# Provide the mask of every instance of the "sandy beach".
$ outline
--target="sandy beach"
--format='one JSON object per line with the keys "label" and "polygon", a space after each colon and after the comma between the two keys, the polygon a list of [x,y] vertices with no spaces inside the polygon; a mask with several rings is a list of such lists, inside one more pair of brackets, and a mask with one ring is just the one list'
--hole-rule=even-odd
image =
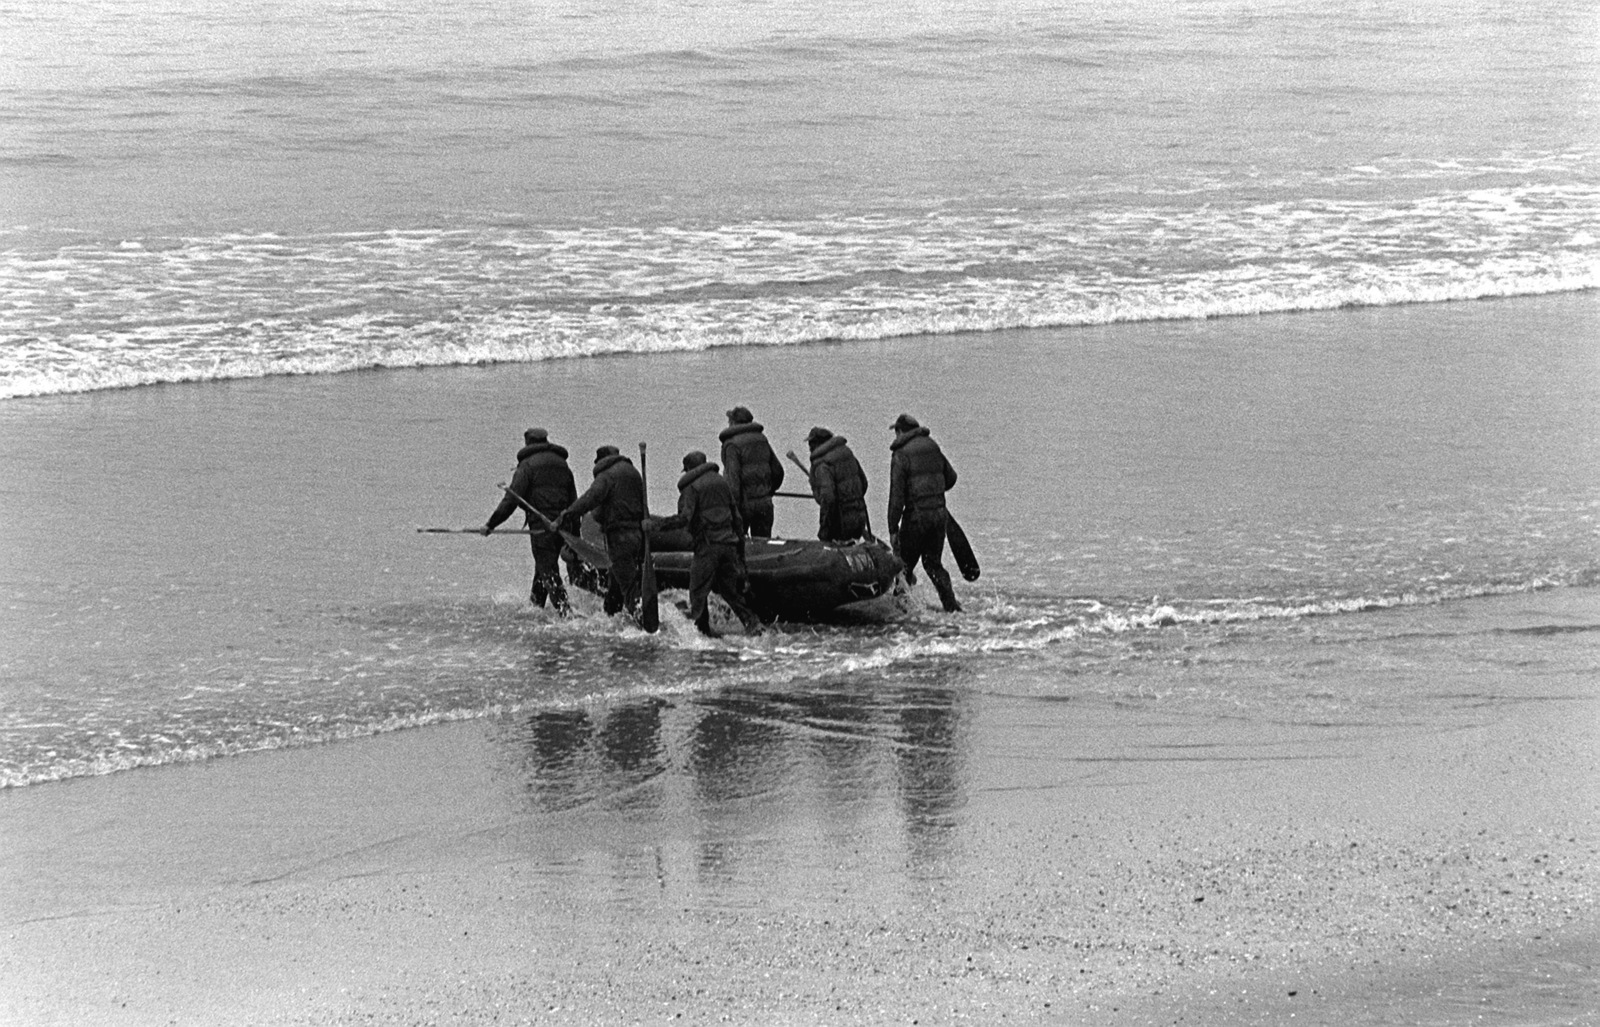
{"label": "sandy beach", "polygon": [[[1600,1013],[1600,680],[1510,667],[1494,680],[1442,681],[1424,697],[1432,714],[1341,723],[1220,715],[1204,706],[1009,697],[1000,689],[956,680],[877,694],[858,681],[839,694],[761,688],[431,727],[347,742],[0,793],[0,884],[4,913],[0,1021],[19,1024],[797,1023],[1588,1024]],[[1472,618],[1474,632],[1537,631],[1582,653],[1600,618],[1594,589],[1567,590],[1469,603],[1469,611],[1385,611],[1397,643],[1435,618]]]}

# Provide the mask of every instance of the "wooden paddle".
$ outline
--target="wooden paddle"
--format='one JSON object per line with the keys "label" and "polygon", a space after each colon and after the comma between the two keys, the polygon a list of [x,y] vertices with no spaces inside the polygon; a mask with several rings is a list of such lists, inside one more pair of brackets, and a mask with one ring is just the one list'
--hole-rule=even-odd
{"label": "wooden paddle", "polygon": [[[481,527],[452,528],[442,527],[419,527],[415,529],[419,533],[455,533],[481,535],[483,532]],[[530,529],[507,529],[505,530],[498,530],[493,534],[514,535],[528,535],[533,533]]]}
{"label": "wooden paddle", "polygon": [[502,482],[497,484],[499,488],[512,498],[550,531],[558,533],[583,562],[597,569],[609,570],[612,565],[609,555],[605,551],[594,546],[575,534],[561,530],[558,525],[540,512]]}
{"label": "wooden paddle", "polygon": [[946,512],[946,534],[952,555],[964,579],[970,582],[978,579],[981,572],[980,566],[964,531],[947,507]]}
{"label": "wooden paddle", "polygon": [[659,631],[660,621],[657,582],[650,549],[650,540],[648,498],[648,488],[646,475],[646,442],[639,442],[641,480],[644,484],[642,497],[644,520],[640,525],[643,539],[641,572],[640,625],[648,634]]}

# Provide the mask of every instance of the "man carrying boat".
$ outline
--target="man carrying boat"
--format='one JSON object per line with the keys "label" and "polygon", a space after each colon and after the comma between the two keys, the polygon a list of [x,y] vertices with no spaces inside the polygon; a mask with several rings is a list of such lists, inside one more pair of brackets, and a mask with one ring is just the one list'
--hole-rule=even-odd
{"label": "man carrying boat", "polygon": [[709,622],[708,597],[713,590],[723,598],[751,635],[761,632],[760,620],[743,601],[744,567],[742,551],[743,523],[729,484],[719,472],[718,464],[708,462],[704,452],[692,451],[683,457],[683,473],[678,482],[680,497],[677,515],[653,520],[653,530],[661,531],[687,527],[694,539],[694,554],[690,569],[690,616],[699,632],[710,637],[720,637]]}
{"label": "man carrying boat", "polygon": [[640,574],[643,549],[644,484],[638,469],[613,444],[597,448],[592,486],[558,513],[561,523],[576,533],[582,515],[592,510],[605,536],[607,553],[611,561],[607,591],[604,597],[604,609],[608,616],[626,609],[630,615],[636,615],[640,593]]}
{"label": "man carrying boat", "polygon": [[[576,496],[574,479],[567,462],[568,452],[564,447],[550,442],[545,428],[529,428],[524,433],[524,445],[517,454],[518,464],[506,493],[485,524],[481,534],[488,536],[519,507],[518,497],[553,522]],[[553,609],[562,616],[570,614],[570,605],[560,574],[560,558],[564,543],[558,532],[550,530],[531,513],[526,513],[534,562],[534,574],[529,600],[542,608],[548,599]]]}
{"label": "man carrying boat", "polygon": [[908,414],[900,414],[891,427],[896,436],[891,446],[890,492],[888,511],[888,528],[892,545],[906,565],[908,578],[918,559],[935,587],[946,612],[958,612],[962,609],[955,596],[949,573],[941,563],[946,537],[945,492],[956,484],[957,474],[925,427]]}
{"label": "man carrying boat", "polygon": [[720,434],[723,475],[732,493],[745,527],[753,537],[766,538],[771,536],[774,519],[773,494],[781,487],[784,477],[784,468],[766,438],[761,424],[754,421],[751,411],[741,405],[727,411],[728,426]]}
{"label": "man carrying boat", "polygon": [[870,536],[865,498],[868,486],[865,474],[843,436],[836,436],[828,428],[818,426],[811,429],[807,439],[810,455],[811,492],[819,505],[819,523],[818,538],[824,541],[844,542]]}

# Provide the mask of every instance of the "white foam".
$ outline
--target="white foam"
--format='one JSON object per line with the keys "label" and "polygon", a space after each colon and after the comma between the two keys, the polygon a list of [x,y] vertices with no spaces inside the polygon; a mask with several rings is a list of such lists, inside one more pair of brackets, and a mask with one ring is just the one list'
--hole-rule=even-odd
{"label": "white foam", "polygon": [[289,237],[271,235],[99,244],[79,239],[38,251],[0,249],[0,398],[127,387],[153,383],[660,352],[1041,327],[1066,327],[1513,296],[1600,288],[1600,246],[1592,230],[1600,189],[1579,181],[1441,191],[1405,200],[1307,196],[1248,202],[1085,208],[1081,202],[1027,212],[946,210],[912,216],[874,215],[702,226],[453,229]]}

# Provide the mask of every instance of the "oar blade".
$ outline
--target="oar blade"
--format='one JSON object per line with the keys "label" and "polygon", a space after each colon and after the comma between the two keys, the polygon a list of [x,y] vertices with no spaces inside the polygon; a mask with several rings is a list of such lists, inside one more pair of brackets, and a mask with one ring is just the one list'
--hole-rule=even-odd
{"label": "oar blade", "polygon": [[964,580],[971,582],[979,578],[981,569],[966,534],[953,515],[947,509],[946,514],[946,534],[952,555]]}
{"label": "oar blade", "polygon": [[653,562],[647,540],[643,552],[641,591],[640,624],[646,632],[653,633],[658,632],[660,625],[659,599]]}
{"label": "oar blade", "polygon": [[588,542],[578,535],[568,532],[561,532],[561,537],[579,558],[583,562],[598,570],[610,570],[612,566],[611,558],[606,551]]}
{"label": "oar blade", "polygon": [[643,504],[646,521],[641,527],[643,538],[641,576],[641,588],[639,622],[642,628],[649,633],[657,633],[660,625],[659,600],[653,559],[650,550],[650,534],[648,528],[648,491],[646,475],[646,444],[642,441],[639,445],[641,479],[646,480],[646,485]]}

